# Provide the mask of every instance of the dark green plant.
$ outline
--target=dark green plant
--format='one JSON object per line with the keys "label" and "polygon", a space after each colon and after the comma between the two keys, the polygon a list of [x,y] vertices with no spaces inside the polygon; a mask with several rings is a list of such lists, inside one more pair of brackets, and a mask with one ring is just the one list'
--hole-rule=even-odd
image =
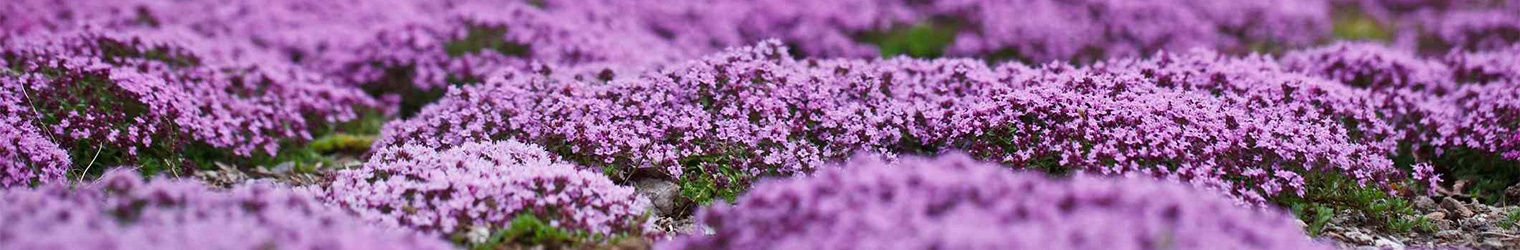
{"label": "dark green plant", "polygon": [[[1272,199],[1275,204],[1290,208],[1301,219],[1310,225],[1310,233],[1316,236],[1323,225],[1329,216],[1342,211],[1360,215],[1374,225],[1379,225],[1386,231],[1402,233],[1415,229],[1428,230],[1432,228],[1408,199],[1391,194],[1389,190],[1376,187],[1360,185],[1346,177],[1332,174],[1310,174],[1305,176],[1307,187],[1304,195],[1282,195]],[[1398,186],[1410,186],[1408,182]]]}
{"label": "dark green plant", "polygon": [[1503,228],[1513,229],[1520,225],[1520,209],[1513,209],[1507,212],[1505,217],[1499,221],[1498,225]]}
{"label": "dark green plant", "polygon": [[503,26],[493,26],[473,25],[466,36],[446,43],[444,47],[447,54],[451,56],[456,57],[466,54],[479,53],[488,50],[494,51],[503,55],[519,57],[531,57],[531,48],[528,44],[524,44],[513,41],[506,40],[506,36],[509,31],[507,27]]}
{"label": "dark green plant", "polygon": [[531,214],[518,215],[503,228],[493,229],[484,242],[470,242],[469,236],[462,232],[450,236],[451,240],[470,249],[486,250],[491,249],[500,249],[506,246],[543,246],[552,249],[565,249],[589,246],[598,246],[616,244],[621,241],[637,235],[621,234],[609,235],[598,233],[590,233],[580,230],[572,230],[555,227],[543,220]]}
{"label": "dark green plant", "polygon": [[1392,41],[1394,29],[1388,27],[1369,15],[1358,7],[1352,6],[1339,6],[1334,13],[1334,20],[1333,33],[1337,39],[1346,40],[1360,40],[1385,41]]}
{"label": "dark green plant", "polygon": [[682,196],[696,204],[703,205],[709,204],[716,199],[720,199],[731,202],[744,192],[753,181],[755,177],[744,171],[740,171],[727,164],[733,155],[714,155],[710,156],[695,157],[686,164],[685,173],[680,182]]}
{"label": "dark green plant", "polygon": [[857,39],[877,45],[883,57],[890,57],[902,55],[918,58],[930,58],[942,56],[943,50],[953,42],[957,31],[956,25],[945,22],[932,22],[901,28],[897,28],[881,32],[875,32],[862,35]]}
{"label": "dark green plant", "polygon": [[1505,200],[1503,193],[1506,188],[1520,183],[1520,161],[1505,159],[1501,155],[1483,150],[1462,147],[1446,148],[1441,155],[1436,155],[1432,152],[1414,152],[1409,145],[1403,144],[1399,156],[1394,158],[1397,166],[1407,166],[1417,162],[1412,155],[1432,155],[1429,160],[1443,176],[1447,183],[1452,183],[1458,181],[1465,181],[1469,183],[1461,190],[1454,190],[1477,198],[1484,203],[1493,204],[1507,204],[1513,202]]}
{"label": "dark green plant", "polygon": [[340,153],[361,154],[368,151],[375,137],[371,136],[358,136],[345,133],[335,133],[337,134],[326,135],[311,142],[309,146],[316,152],[324,154]]}
{"label": "dark green plant", "polygon": [[1320,204],[1306,203],[1299,203],[1297,204],[1292,204],[1291,209],[1294,214],[1301,220],[1305,222],[1307,226],[1306,231],[1312,237],[1318,237],[1323,231],[1325,227],[1335,214],[1336,210],[1332,207]]}

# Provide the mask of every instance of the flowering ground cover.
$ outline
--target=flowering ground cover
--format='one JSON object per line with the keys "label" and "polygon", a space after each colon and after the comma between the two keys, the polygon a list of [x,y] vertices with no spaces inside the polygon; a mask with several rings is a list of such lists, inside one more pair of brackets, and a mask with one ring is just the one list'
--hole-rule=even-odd
{"label": "flowering ground cover", "polygon": [[1117,0],[917,1],[891,0],[578,0],[542,1],[490,0],[231,0],[16,0],[0,3],[0,211],[0,249],[248,249],[368,248],[786,249],[1065,248],[1298,249],[1354,246],[1515,248],[1520,184],[1520,3],[1509,1],[1342,0]]}

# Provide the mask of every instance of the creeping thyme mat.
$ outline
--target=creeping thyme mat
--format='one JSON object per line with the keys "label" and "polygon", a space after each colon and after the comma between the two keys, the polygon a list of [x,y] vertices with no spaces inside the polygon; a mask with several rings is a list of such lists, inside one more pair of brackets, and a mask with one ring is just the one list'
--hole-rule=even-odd
{"label": "creeping thyme mat", "polygon": [[1513,1],[1332,0],[1080,0],[826,0],[575,0],[551,1],[454,0],[232,1],[176,0],[14,0],[0,5],[0,199],[0,249],[522,249],[968,249],[1088,248],[1257,249],[1452,247],[1499,249],[1520,246],[1520,122],[1520,3]]}

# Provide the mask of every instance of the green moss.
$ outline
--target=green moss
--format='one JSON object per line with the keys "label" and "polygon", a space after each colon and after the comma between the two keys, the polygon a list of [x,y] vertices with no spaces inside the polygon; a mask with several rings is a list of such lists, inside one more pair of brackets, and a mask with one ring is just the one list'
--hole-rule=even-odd
{"label": "green moss", "polygon": [[918,58],[930,58],[942,56],[944,49],[954,41],[956,34],[956,25],[946,22],[930,22],[909,27],[892,29],[886,31],[863,34],[857,39],[877,45],[883,57],[890,57],[902,55]]}
{"label": "green moss", "polygon": [[1334,22],[1333,31],[1334,35],[1337,39],[1348,40],[1358,40],[1391,41],[1394,35],[1393,30],[1375,19],[1358,8],[1349,7],[1338,9],[1334,16]]}
{"label": "green moss", "polygon": [[506,40],[506,36],[508,32],[507,27],[501,26],[477,26],[471,28],[467,35],[463,38],[451,41],[445,44],[445,52],[449,55],[455,57],[461,56],[466,54],[479,53],[488,50],[494,51],[504,55],[519,57],[531,57],[531,48],[529,45]]}
{"label": "green moss", "polygon": [[362,154],[368,151],[375,137],[371,136],[357,136],[344,133],[338,133],[321,137],[311,142],[309,146],[314,152],[325,154],[341,153],[358,154]]}

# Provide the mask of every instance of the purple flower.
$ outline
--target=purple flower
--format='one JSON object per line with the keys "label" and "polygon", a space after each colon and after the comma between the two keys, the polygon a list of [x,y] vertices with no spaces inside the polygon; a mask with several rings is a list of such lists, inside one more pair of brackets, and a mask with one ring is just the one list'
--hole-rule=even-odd
{"label": "purple flower", "polygon": [[71,162],[67,154],[50,137],[49,132],[37,128],[33,109],[24,102],[27,93],[21,92],[27,84],[19,77],[15,77],[6,72],[0,72],[0,114],[9,114],[0,116],[0,127],[8,128],[0,131],[0,189],[12,187],[23,187],[38,183],[50,183],[62,181]]}
{"label": "purple flower", "polygon": [[[906,154],[961,150],[975,157],[1017,167],[1073,170],[1111,175],[1140,174],[1171,178],[1231,193],[1245,201],[1258,204],[1282,191],[1301,192],[1302,180],[1279,172],[1326,171],[1343,174],[1368,184],[1380,184],[1406,175],[1393,167],[1392,156],[1399,131],[1384,119],[1374,92],[1286,70],[1268,57],[1235,58],[1205,51],[1159,55],[1152,59],[1113,59],[1083,69],[1059,64],[1033,68],[1012,64],[990,68],[980,61],[897,59],[872,61],[848,59],[793,59],[778,42],[768,42],[648,71],[635,77],[604,82],[529,75],[519,75],[489,79],[485,84],[452,89],[445,97],[409,120],[388,124],[376,142],[377,148],[406,145],[446,149],[462,143],[507,138],[563,149],[555,152],[587,164],[632,168],[655,168],[677,178],[706,164],[724,164],[749,173],[803,174],[830,160],[838,160],[858,152]],[[1241,176],[1266,185],[1256,186],[1237,181]]]}
{"label": "purple flower", "polygon": [[7,189],[0,192],[0,221],[0,248],[9,249],[349,249],[453,249],[450,244],[424,235],[393,228],[375,227],[338,209],[326,207],[311,190],[278,186],[270,183],[246,183],[228,190],[217,190],[192,181],[160,179],[145,181],[134,171],[112,170],[97,182],[74,188],[52,183],[36,189]]}
{"label": "purple flower", "polygon": [[[7,95],[26,105],[26,109],[0,109],[0,117],[35,125],[49,135],[48,139],[73,151],[108,151],[107,159],[120,158],[131,163],[144,156],[138,153],[172,154],[191,144],[202,144],[228,151],[234,156],[275,155],[282,140],[310,140],[310,129],[357,118],[361,110],[379,108],[379,103],[359,89],[342,85],[327,77],[255,51],[254,45],[198,35],[192,31],[166,28],[149,31],[82,30],[59,33],[37,33],[5,40],[4,60],[11,70],[4,75]],[[74,145],[91,145],[98,148],[78,148]]]}
{"label": "purple flower", "polygon": [[539,147],[510,141],[486,143],[465,143],[448,150],[435,150],[429,147],[413,146],[398,146],[379,149],[366,164],[359,168],[339,172],[331,186],[328,199],[332,202],[355,211],[363,218],[385,224],[412,228],[426,232],[441,234],[464,232],[477,227],[505,231],[509,222],[518,216],[533,215],[561,228],[605,235],[652,233],[649,222],[642,219],[648,200],[635,194],[633,188],[616,185],[599,172],[581,169],[562,162]]}
{"label": "purple flower", "polygon": [[1230,199],[1177,184],[1142,178],[1115,179],[1078,176],[1070,180],[1050,180],[1037,173],[1019,173],[994,164],[977,162],[959,153],[932,159],[908,157],[889,162],[872,157],[861,157],[837,168],[826,168],[811,176],[760,183],[733,205],[720,204],[704,209],[697,218],[714,231],[711,235],[691,235],[658,245],[656,249],[968,249],[1084,249],[1099,248],[1136,249],[1156,247],[1171,249],[1331,249],[1309,239],[1288,214],[1273,210],[1256,210],[1235,206]]}

